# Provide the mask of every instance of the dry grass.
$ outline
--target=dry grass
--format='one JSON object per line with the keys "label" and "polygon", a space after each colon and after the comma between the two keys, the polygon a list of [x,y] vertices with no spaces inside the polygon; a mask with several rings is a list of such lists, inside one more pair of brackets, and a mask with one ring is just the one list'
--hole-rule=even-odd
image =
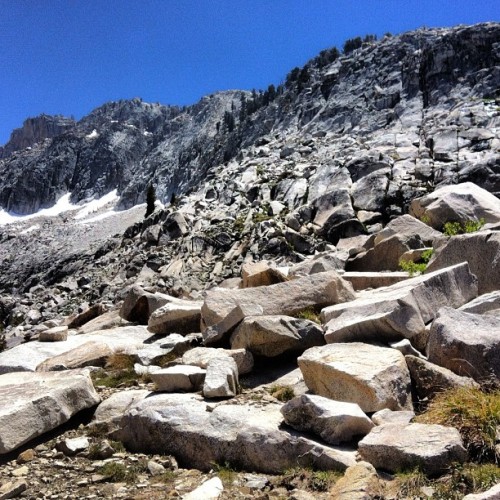
{"label": "dry grass", "polygon": [[497,462],[500,458],[495,451],[497,425],[500,426],[500,389],[487,392],[474,388],[456,388],[439,393],[430,403],[426,411],[417,417],[417,422],[438,424],[455,427],[460,433],[471,458],[480,462],[491,461]]}

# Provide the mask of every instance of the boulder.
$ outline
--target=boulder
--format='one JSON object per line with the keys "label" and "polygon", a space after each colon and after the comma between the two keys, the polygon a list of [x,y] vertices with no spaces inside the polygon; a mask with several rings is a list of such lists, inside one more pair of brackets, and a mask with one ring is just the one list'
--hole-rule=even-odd
{"label": "boulder", "polygon": [[262,315],[273,315],[277,314],[292,315],[311,307],[321,307],[354,299],[354,292],[351,285],[344,280],[334,271],[327,272],[315,274],[294,280],[265,287],[261,287],[238,290],[216,289],[208,291],[202,310],[202,330],[221,322],[227,316],[238,306],[247,306],[262,307]]}
{"label": "boulder", "polygon": [[427,272],[431,272],[440,269],[457,264],[457,263],[467,261],[471,271],[478,278],[478,293],[483,294],[500,289],[500,231],[483,231],[476,233],[459,235],[449,238],[446,244],[438,249],[428,265]]}
{"label": "boulder", "polygon": [[366,462],[360,462],[346,469],[344,476],[340,478],[329,492],[331,498],[337,500],[368,500],[380,498],[380,493],[382,489],[377,472],[373,466]]}
{"label": "boulder", "polygon": [[169,392],[190,392],[200,390],[205,378],[206,370],[200,368],[195,366],[187,365],[178,365],[155,371],[150,374],[152,380],[156,385],[158,391]]}
{"label": "boulder", "polygon": [[440,474],[446,471],[453,462],[464,462],[467,458],[467,453],[463,445],[459,432],[454,428],[437,425],[412,423],[408,424],[386,424],[374,427],[370,433],[359,442],[358,452],[362,459],[370,463],[376,468],[392,472],[419,467],[428,475]]}
{"label": "boulder", "polygon": [[456,374],[471,377],[478,382],[492,377],[500,381],[500,324],[497,317],[467,313],[449,308],[442,308],[434,321],[430,330],[428,349],[429,361],[451,370]]}
{"label": "boulder", "polygon": [[146,366],[164,363],[166,359],[171,361],[181,356],[195,345],[201,344],[201,337],[196,334],[181,335],[173,333],[152,342],[145,343],[134,355],[138,362]]}
{"label": "boulder", "polygon": [[416,414],[412,411],[394,411],[387,408],[374,413],[371,418],[375,425],[392,424],[409,424]]}
{"label": "boulder", "polygon": [[374,242],[375,245],[379,244],[383,240],[395,235],[407,237],[418,235],[422,241],[426,246],[434,246],[435,242],[438,246],[441,241],[445,240],[443,234],[416,218],[408,214],[406,214],[391,220],[384,228],[384,229],[375,235]]}
{"label": "boulder", "polygon": [[500,314],[500,290],[496,290],[479,296],[477,298],[458,308],[460,311],[477,314]]}
{"label": "boulder", "polygon": [[321,345],[325,343],[322,329],[312,321],[280,315],[274,316],[246,317],[232,335],[230,341],[232,349],[247,349],[255,355],[267,357],[274,357],[289,352],[301,353],[310,347]]}
{"label": "boulder", "polygon": [[431,398],[438,393],[448,389],[460,387],[480,387],[470,378],[457,375],[450,370],[434,364],[424,359],[410,355],[405,357],[408,366],[415,391],[420,399]]}
{"label": "boulder", "polygon": [[402,255],[413,249],[423,248],[425,247],[419,235],[404,236],[395,234],[381,241],[365,253],[358,254],[346,263],[346,271],[397,271],[400,267],[399,263]]}
{"label": "boulder", "polygon": [[408,273],[399,271],[391,272],[363,272],[349,271],[342,274],[341,275],[343,279],[351,283],[355,291],[385,287],[395,284],[408,279],[409,277]]}
{"label": "boulder", "polygon": [[53,356],[41,363],[36,367],[36,371],[44,372],[45,371],[58,371],[85,367],[89,366],[104,367],[108,358],[113,354],[113,350],[106,342],[93,341],[89,341],[81,345],[59,355]]}
{"label": "boulder", "polygon": [[267,286],[287,281],[288,279],[284,273],[266,261],[261,261],[259,262],[253,262],[245,263],[242,267],[242,288],[246,288],[263,286]]}
{"label": "boulder", "polygon": [[99,431],[108,433],[118,429],[120,421],[127,409],[132,406],[137,402],[145,398],[151,392],[143,389],[134,389],[115,393],[99,404],[89,425],[90,429],[96,429]]}
{"label": "boulder", "polygon": [[39,342],[55,342],[66,341],[68,336],[68,326],[60,326],[54,327],[40,332],[39,337]]}
{"label": "boulder", "polygon": [[354,342],[332,344],[308,349],[297,359],[307,387],[314,393],[334,400],[357,403],[364,412],[373,412],[386,408],[394,410],[408,410],[412,409],[410,389],[410,376],[403,356],[398,350],[361,343]]}
{"label": "boulder", "polygon": [[89,448],[90,444],[88,438],[85,436],[69,439],[64,439],[56,443],[56,449],[61,452],[68,456],[73,456],[80,452],[84,451]]}
{"label": "boulder", "polygon": [[215,500],[219,498],[222,493],[224,489],[222,482],[217,476],[207,480],[194,490],[182,496],[182,500]]}
{"label": "boulder", "polygon": [[289,467],[314,465],[318,470],[344,470],[355,463],[355,451],[331,447],[290,432],[282,428],[281,404],[269,403],[265,405],[245,404],[219,404],[208,412],[206,403],[200,396],[191,394],[156,394],[142,400],[126,412],[121,422],[122,428],[118,436],[129,450],[150,453],[170,454],[175,456],[180,465],[207,471],[213,467],[213,463],[229,463],[242,469],[266,473],[280,473]]}
{"label": "boulder", "polygon": [[[57,366],[62,367],[65,362],[71,363],[88,358],[84,348],[78,351],[70,352],[90,341],[94,342],[93,346],[101,344],[98,349],[101,353],[102,344],[106,344],[113,353],[117,352],[136,353],[152,335],[144,326],[126,326],[96,331],[91,333],[78,335],[69,335],[66,342],[39,342],[35,341],[16,346],[6,351],[0,353],[0,373],[4,373],[20,371],[35,371],[40,364],[57,356],[68,354],[67,358],[63,357],[56,359]],[[94,359],[98,360],[100,356],[98,352]]]}
{"label": "boulder", "polygon": [[105,312],[95,318],[90,320],[82,326],[78,327],[77,332],[78,334],[82,334],[93,333],[91,332],[102,330],[114,328],[120,326],[126,326],[127,322],[119,316],[119,310],[113,310],[111,311]]}
{"label": "boulder", "polygon": [[354,436],[365,436],[374,425],[357,404],[335,401],[321,396],[305,394],[287,402],[281,409],[286,423],[300,432],[310,432],[319,436],[326,442],[334,445],[352,440]]}
{"label": "boulder", "polygon": [[473,220],[477,221],[483,219],[488,223],[500,222],[500,200],[491,193],[470,182],[444,186],[420,198],[414,199],[410,205],[410,214],[419,219],[425,218],[426,222],[435,229],[441,230],[445,223],[450,221],[464,223]]}
{"label": "boulder", "polygon": [[154,333],[161,334],[177,333],[184,334],[196,332],[200,332],[201,310],[202,302],[188,301],[187,300],[168,303],[152,312],[148,321],[148,330]]}
{"label": "boulder", "polygon": [[289,272],[289,277],[296,278],[313,274],[344,269],[346,257],[339,252],[323,252],[325,253],[320,253],[292,267]]}
{"label": "boulder", "polygon": [[106,306],[102,304],[98,303],[91,306],[82,312],[76,315],[69,320],[67,324],[68,328],[71,329],[79,328],[81,327],[90,321],[104,314],[107,310]]}
{"label": "boulder", "polygon": [[57,427],[65,422],[80,411],[98,404],[100,400],[94,388],[88,372],[84,370],[74,370],[63,372],[37,373],[21,372],[0,375],[0,399],[2,403],[0,407],[0,454],[8,453],[34,438]]}
{"label": "boulder", "polygon": [[224,357],[231,357],[236,363],[239,375],[247,374],[252,371],[254,363],[253,357],[251,353],[245,349],[226,349],[202,347],[196,347],[186,352],[182,357],[182,363],[186,365],[193,365],[201,368],[206,369],[210,361],[215,358]]}
{"label": "boulder", "polygon": [[236,363],[232,357],[227,356],[213,358],[209,361],[206,370],[206,374],[202,389],[203,395],[207,398],[220,398],[233,397],[237,394],[239,385],[238,378],[238,371]]}
{"label": "boulder", "polygon": [[149,318],[153,312],[168,303],[185,303],[181,299],[177,299],[168,295],[159,293],[151,293],[146,291],[137,285],[133,285],[128,292],[120,310],[120,317],[126,320],[144,325],[148,323]]}
{"label": "boulder", "polygon": [[425,326],[433,320],[439,309],[444,306],[459,307],[477,296],[477,281],[469,270],[467,263],[463,263],[448,268],[412,278],[399,283],[372,291],[359,292],[357,299],[348,303],[331,306],[322,310],[321,317],[325,327],[325,338],[327,343],[353,341],[393,342],[407,337],[415,347],[421,350],[425,349],[427,338]]}

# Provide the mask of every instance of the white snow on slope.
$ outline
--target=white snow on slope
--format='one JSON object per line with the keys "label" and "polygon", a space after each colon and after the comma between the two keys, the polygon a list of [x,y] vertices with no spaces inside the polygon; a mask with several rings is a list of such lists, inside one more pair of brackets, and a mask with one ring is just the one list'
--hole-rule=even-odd
{"label": "white snow on slope", "polygon": [[94,129],[90,134],[86,135],[86,138],[91,139],[93,139],[99,137],[99,135],[96,129]]}
{"label": "white snow on slope", "polygon": [[74,218],[76,220],[84,219],[86,217],[90,214],[98,210],[108,204],[116,201],[120,198],[117,194],[117,190],[113,190],[113,191],[105,195],[101,198],[91,201],[84,206],[77,214]]}

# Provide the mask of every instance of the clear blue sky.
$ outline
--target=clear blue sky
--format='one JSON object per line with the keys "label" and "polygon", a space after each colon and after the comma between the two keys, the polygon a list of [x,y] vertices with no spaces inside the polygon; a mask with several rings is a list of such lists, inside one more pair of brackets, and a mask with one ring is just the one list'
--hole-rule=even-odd
{"label": "clear blue sky", "polygon": [[0,0],[0,145],[7,141],[12,129],[20,126],[25,118],[42,113],[71,115],[80,118],[106,101],[140,96],[146,101],[168,104],[188,104],[196,102],[201,96],[218,90],[264,88],[271,83],[278,84],[292,67],[302,65],[321,50],[335,45],[340,48],[347,38],[372,33],[380,36],[387,32],[398,33],[423,26],[432,27],[500,20],[500,0],[492,0],[240,0]]}

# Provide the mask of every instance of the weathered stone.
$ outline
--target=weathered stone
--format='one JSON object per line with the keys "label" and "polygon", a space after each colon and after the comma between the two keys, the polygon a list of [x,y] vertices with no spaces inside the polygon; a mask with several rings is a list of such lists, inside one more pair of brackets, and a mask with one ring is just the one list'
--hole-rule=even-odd
{"label": "weathered stone", "polygon": [[206,398],[217,398],[234,397],[237,393],[239,384],[238,379],[238,371],[236,363],[233,358],[226,356],[213,358],[209,361],[206,370],[206,375],[204,380],[202,392]]}
{"label": "weathered stone", "polygon": [[306,394],[293,398],[280,409],[286,423],[295,429],[302,432],[311,432],[318,435],[326,442],[334,445],[344,442],[351,441],[354,436],[364,436],[372,429],[373,423],[363,412],[357,404],[336,401],[320,396]]}
{"label": "weathered stone", "polygon": [[449,221],[464,223],[473,220],[477,221],[483,219],[489,223],[500,222],[500,200],[491,193],[470,182],[465,183],[444,186],[420,198],[414,199],[410,205],[410,214],[419,219],[425,218],[427,223],[434,228],[440,230]]}
{"label": "weathered stone", "polygon": [[224,490],[222,482],[219,477],[214,477],[207,480],[194,490],[184,495],[183,496],[183,500],[213,500],[218,499]]}
{"label": "weathered stone", "polygon": [[496,314],[500,313],[500,289],[495,291],[478,296],[477,298],[465,304],[459,308],[460,311],[469,313],[478,314],[490,314],[488,313]]}
{"label": "weathered stone", "polygon": [[346,263],[346,271],[397,271],[400,267],[399,263],[403,255],[410,250],[425,247],[419,235],[405,236],[396,234],[382,240],[371,249],[364,253],[357,255]]}
{"label": "weathered stone", "polygon": [[82,410],[98,404],[99,398],[94,388],[88,372],[84,370],[76,370],[63,373],[9,373],[0,376],[0,399],[2,403],[0,410],[0,454],[7,453],[17,448],[35,437],[55,428],[68,420],[75,414]]}
{"label": "weathered stone", "polygon": [[214,358],[229,356],[236,362],[238,373],[241,375],[251,372],[253,368],[254,362],[251,352],[245,349],[225,349],[201,347],[195,347],[184,354],[182,358],[182,363],[188,365],[193,365],[205,369],[207,368],[209,362]]}
{"label": "weathered stone", "polygon": [[[53,369],[57,366],[64,370],[64,362],[73,363],[84,362],[87,358],[86,347],[74,353],[70,352],[89,342],[100,344],[105,344],[114,352],[133,353],[142,347],[144,342],[152,336],[144,326],[127,326],[97,331],[87,334],[68,336],[68,341],[51,343],[43,342],[29,342],[0,353],[0,373],[5,373],[19,371],[35,371],[40,364],[57,356],[61,356],[52,366],[49,360],[47,366]],[[102,351],[100,347],[96,351],[95,361],[100,358]],[[63,356],[68,353],[67,357]]]}
{"label": "weathered stone", "polygon": [[463,500],[498,500],[500,497],[500,482],[494,486],[487,490],[487,491],[475,494],[471,494],[464,496]]}
{"label": "weathered stone", "polygon": [[184,302],[181,300],[164,294],[147,292],[137,285],[134,285],[129,291],[120,310],[120,316],[124,319],[132,322],[136,322],[144,325],[148,323],[149,318],[154,311],[168,303],[175,302]]}
{"label": "weathered stone", "polygon": [[346,256],[339,252],[324,252],[316,255],[292,267],[289,272],[289,276],[294,278],[319,273],[344,269]]}
{"label": "weathered stone", "polygon": [[66,341],[68,336],[68,326],[59,326],[57,327],[51,328],[47,330],[40,332],[39,337],[39,342],[55,342]]}
{"label": "weathered stone", "polygon": [[252,305],[262,307],[262,315],[268,315],[279,314],[292,315],[311,307],[321,307],[354,299],[354,293],[350,284],[345,281],[334,271],[316,274],[290,281],[269,286],[238,290],[215,289],[208,292],[202,308],[202,329],[215,325],[223,320],[232,310],[241,305]]}
{"label": "weathered stone", "polygon": [[93,416],[92,421],[89,425],[104,432],[110,432],[117,429],[120,421],[124,413],[137,402],[145,398],[150,392],[143,389],[136,389],[134,390],[122,391],[113,394],[108,398],[99,404]]}
{"label": "weathered stone", "polygon": [[163,334],[175,333],[184,334],[200,331],[201,309],[202,303],[193,301],[182,301],[182,303],[176,301],[168,303],[152,312],[148,321],[148,330],[154,333]]}
{"label": "weathered stone", "polygon": [[153,381],[156,385],[158,391],[169,392],[197,391],[201,388],[207,371],[196,366],[186,365],[177,365],[156,371],[150,374]]}
{"label": "weathered stone", "polygon": [[370,500],[379,497],[382,488],[375,468],[370,464],[366,462],[360,462],[346,469],[344,476],[340,478],[329,492],[331,497],[337,500]]}
{"label": "weathered stone", "polygon": [[22,494],[28,488],[28,484],[26,480],[20,479],[21,480],[8,481],[1,484],[0,489],[0,500],[5,500],[9,499],[16,498]]}
{"label": "weathered stone", "polygon": [[68,456],[72,456],[89,448],[90,444],[88,438],[84,436],[70,439],[66,439],[59,441],[56,445],[56,449],[62,452]]}
{"label": "weathered stone", "polygon": [[416,414],[412,411],[394,411],[387,408],[374,413],[371,418],[375,425],[392,424],[409,424]]}
{"label": "weathered stone", "polygon": [[477,283],[475,278],[470,272],[466,262],[442,270],[409,279],[391,286],[371,291],[360,292],[357,299],[345,304],[339,304],[325,308],[321,311],[322,322],[326,323],[325,338],[327,342],[366,341],[396,341],[407,337],[417,349],[424,350],[427,339],[425,325],[433,320],[439,309],[444,306],[458,307],[477,296]]}
{"label": "weathered stone", "polygon": [[471,378],[459,376],[447,369],[415,356],[407,355],[405,359],[407,363],[416,393],[420,399],[431,398],[438,393],[448,389],[460,387],[480,387]]}
{"label": "weathered stone", "polygon": [[370,433],[360,441],[358,451],[361,457],[378,469],[382,469],[392,472],[419,467],[429,475],[442,473],[454,462],[464,462],[467,458],[467,453],[462,443],[459,432],[454,428],[437,425],[411,423],[406,425],[398,424],[387,424],[374,427]]}
{"label": "weathered stone", "polygon": [[355,452],[324,445],[281,429],[282,417],[280,412],[281,404],[270,403],[260,407],[250,404],[219,404],[210,412],[206,410],[206,404],[200,396],[189,394],[157,394],[148,397],[127,411],[122,420],[122,428],[119,437],[130,450],[174,455],[181,465],[207,470],[211,469],[214,462],[228,462],[244,469],[267,473],[278,473],[289,467],[314,465],[321,470],[344,470],[355,463]]}
{"label": "weathered stone", "polygon": [[348,271],[341,274],[343,279],[351,283],[355,291],[391,286],[392,285],[408,279],[408,273],[404,272],[362,272]]}
{"label": "weathered stone", "polygon": [[69,329],[73,329],[82,327],[83,325],[105,313],[107,309],[104,305],[99,303],[100,304],[95,304],[78,314],[73,317],[68,321],[67,325]]}
{"label": "weathered stone", "polygon": [[306,385],[314,393],[334,400],[357,403],[364,412],[372,412],[387,408],[395,410],[411,409],[410,377],[403,355],[398,351],[388,348],[353,342],[333,344],[309,349],[297,360],[303,374]]}
{"label": "weathered stone", "polygon": [[467,313],[449,308],[442,308],[434,321],[430,330],[428,349],[429,361],[451,370],[456,374],[471,377],[477,381],[493,377],[500,380],[500,325],[497,317]]}
{"label": "weathered stone", "polygon": [[300,353],[312,346],[324,345],[325,342],[322,329],[313,321],[277,315],[273,316],[246,317],[232,335],[230,341],[232,349],[247,349],[255,355],[267,357],[274,357],[287,352],[295,352]]}
{"label": "weathered stone", "polygon": [[288,279],[281,271],[266,261],[247,263],[242,266],[242,288],[246,288],[263,286],[267,286],[287,281]]}
{"label": "weathered stone", "polygon": [[30,448],[20,453],[16,459],[17,464],[22,464],[30,462],[35,459],[36,453],[35,455],[35,451],[31,448]]}
{"label": "weathered stone", "polygon": [[478,278],[478,293],[483,294],[500,289],[500,231],[482,231],[478,233],[459,235],[451,237],[446,244],[438,249],[429,264],[427,270],[430,272],[450,266],[462,262],[467,261],[471,272]]}
{"label": "weathered stone", "polygon": [[119,310],[112,310],[104,313],[89,321],[83,325],[78,328],[78,334],[85,334],[107,329],[110,329],[121,326],[126,326],[128,322],[120,317]]}
{"label": "weathered stone", "polygon": [[414,348],[413,347],[411,343],[408,339],[404,339],[396,342],[389,342],[389,346],[394,349],[396,349],[406,356],[406,355],[410,355],[418,357],[422,357],[422,354]]}

